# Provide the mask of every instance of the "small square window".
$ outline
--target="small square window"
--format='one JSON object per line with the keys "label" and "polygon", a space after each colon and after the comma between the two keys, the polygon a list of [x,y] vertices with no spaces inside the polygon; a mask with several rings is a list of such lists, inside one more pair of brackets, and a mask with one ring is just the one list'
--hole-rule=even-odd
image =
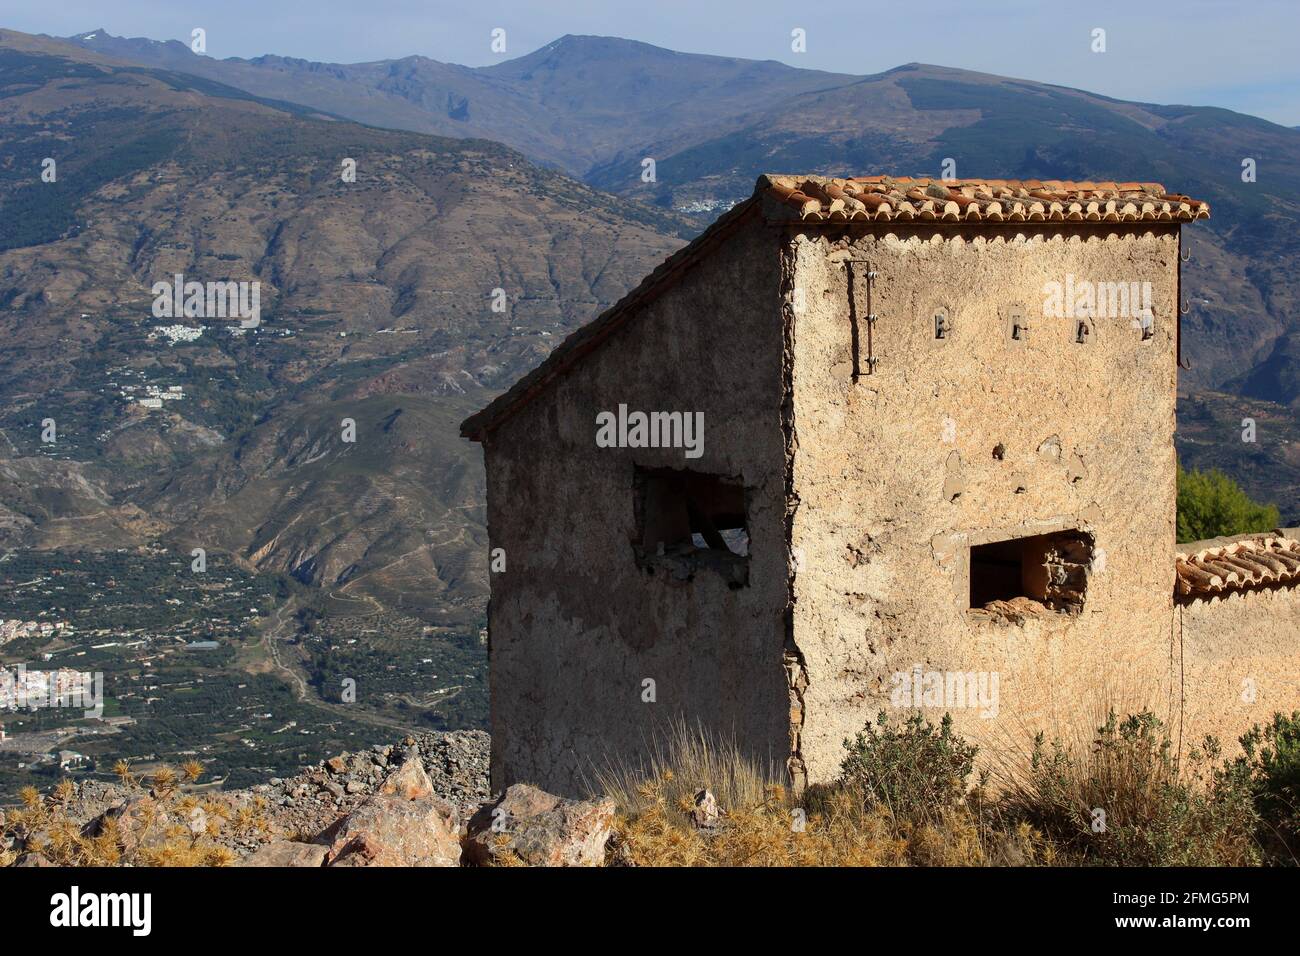
{"label": "small square window", "polygon": [[1015,538],[972,546],[969,555],[969,607],[973,610],[996,610],[1005,605],[1020,605],[1029,609],[1035,604],[1044,609],[1075,614],[1082,610],[1092,558],[1093,538],[1085,533],[1072,530],[1055,533]]}
{"label": "small square window", "polygon": [[746,518],[746,494],[742,483],[737,479],[686,470],[664,469],[638,469],[635,473],[635,506],[637,533],[634,549],[639,566],[651,573],[661,569],[679,580],[691,580],[698,570],[712,570],[722,574],[731,587],[747,586],[750,541]]}

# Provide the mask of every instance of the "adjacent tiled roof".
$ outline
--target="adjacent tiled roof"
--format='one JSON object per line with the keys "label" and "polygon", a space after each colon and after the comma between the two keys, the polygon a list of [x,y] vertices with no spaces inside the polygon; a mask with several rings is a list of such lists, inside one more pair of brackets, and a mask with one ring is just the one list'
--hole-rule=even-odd
{"label": "adjacent tiled roof", "polygon": [[1290,586],[1300,583],[1300,541],[1281,534],[1266,534],[1229,540],[1225,543],[1203,542],[1193,545],[1183,545],[1175,557],[1176,573],[1176,595],[1187,599],[1213,596],[1265,586]]}
{"label": "adjacent tiled roof", "polygon": [[1147,221],[1186,222],[1209,217],[1209,204],[1183,195],[1168,193],[1160,183],[981,179],[950,181],[922,178],[876,176],[844,179],[815,176],[768,175],[759,178],[758,188],[794,219],[805,222],[893,221],[1058,222],[1126,222]]}
{"label": "adjacent tiled roof", "polygon": [[692,242],[669,257],[624,298],[565,339],[538,367],[461,425],[461,435],[476,440],[546,388],[623,323],[638,306],[654,298],[669,283],[702,258],[756,208],[769,221],[811,225],[877,221],[989,223],[1050,222],[1085,225],[1094,222],[1185,222],[1209,217],[1209,204],[1168,192],[1160,184],[986,179],[956,181],[880,176],[845,179],[767,174],[758,177],[753,195],[724,214]]}

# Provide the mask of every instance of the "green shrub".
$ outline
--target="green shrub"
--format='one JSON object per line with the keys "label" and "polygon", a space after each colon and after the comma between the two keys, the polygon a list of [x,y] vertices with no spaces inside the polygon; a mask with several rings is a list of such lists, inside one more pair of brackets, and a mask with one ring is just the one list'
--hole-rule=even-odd
{"label": "green shrub", "polygon": [[971,774],[978,749],[953,733],[951,715],[945,714],[937,728],[918,714],[909,715],[900,725],[890,725],[886,713],[881,710],[874,725],[870,723],[852,740],[844,743],[848,752],[842,763],[840,784],[859,796],[866,807],[879,806],[888,810],[895,818],[934,822],[945,812],[962,804],[967,794],[967,779]]}
{"label": "green shrub", "polygon": [[1254,727],[1239,739],[1244,753],[1225,768],[1224,775],[1251,793],[1259,818],[1257,838],[1270,860],[1295,866],[1300,856],[1300,711],[1289,715],[1275,713],[1270,724]]}
{"label": "green shrub", "polygon": [[1180,766],[1165,728],[1153,714],[1145,712],[1118,720],[1112,711],[1085,753],[1074,752],[1057,742],[1046,748],[1041,733],[1035,740],[1028,773],[1005,792],[1000,807],[1005,822],[1024,822],[1055,846],[1065,863],[1135,866],[1186,866],[1247,865],[1259,862],[1254,832],[1259,822],[1249,789],[1241,784],[1240,776],[1210,770],[1220,751],[1211,737]]}
{"label": "green shrub", "polygon": [[1216,468],[1208,471],[1186,470],[1179,466],[1177,474],[1177,536],[1179,542],[1197,541],[1216,537],[1274,530],[1280,523],[1279,509],[1274,505],[1257,503],[1232,479]]}

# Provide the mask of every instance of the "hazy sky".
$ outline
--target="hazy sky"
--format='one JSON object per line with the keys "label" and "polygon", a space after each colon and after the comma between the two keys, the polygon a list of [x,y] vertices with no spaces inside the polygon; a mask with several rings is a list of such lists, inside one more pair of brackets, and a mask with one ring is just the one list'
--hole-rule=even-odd
{"label": "hazy sky", "polygon": [[[376,0],[221,0],[209,3],[181,0],[58,0],[52,3],[0,0],[0,26],[28,32],[65,35],[101,27],[116,35],[188,40],[192,27],[206,28],[209,55],[246,57],[274,53],[322,61],[353,62],[421,54],[438,60],[477,66],[524,54],[568,33],[627,37],[682,51],[782,61],[797,66],[865,75],[914,61],[966,68],[1066,85],[1131,100],[1221,106],[1293,126],[1300,125],[1300,0],[1093,0],[1087,3],[1046,0],[935,0],[914,3],[871,0],[808,0],[780,3],[769,0],[556,0],[552,2]],[[507,53],[493,54],[489,38],[494,27],[506,29]],[[806,30],[807,52],[791,52],[791,30]],[[1091,52],[1093,29],[1106,30],[1106,53]]]}

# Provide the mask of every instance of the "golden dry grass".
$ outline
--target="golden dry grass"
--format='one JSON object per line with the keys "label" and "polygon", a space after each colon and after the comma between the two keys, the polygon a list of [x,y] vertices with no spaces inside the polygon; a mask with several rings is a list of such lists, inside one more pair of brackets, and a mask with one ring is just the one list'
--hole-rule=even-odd
{"label": "golden dry grass", "polygon": [[[1259,819],[1241,778],[1213,764],[1214,750],[1181,755],[1153,714],[1143,713],[1119,721],[1110,713],[1097,731],[1049,744],[1040,733],[1000,750],[992,761],[996,789],[980,784],[942,788],[916,806],[881,795],[880,773],[921,758],[935,743],[934,728],[871,736],[866,745],[888,759],[858,760],[837,784],[811,788],[796,798],[786,791],[779,768],[754,763],[731,740],[678,723],[656,742],[643,765],[599,773],[599,789],[616,803],[616,833],[607,862],[635,866],[945,866],[1117,864],[1124,865],[1242,865],[1260,861],[1251,834]],[[223,866],[234,862],[234,854],[220,845],[220,836],[268,834],[267,803],[260,797],[241,805],[184,792],[182,783],[197,781],[202,767],[162,768],[139,780],[124,763],[118,775],[142,800],[132,824],[136,835],[150,830],[146,847],[124,837],[119,820],[109,820],[97,836],[86,836],[69,815],[76,788],[63,780],[44,798],[31,787],[22,792],[23,808],[7,813],[4,830],[31,836],[42,855],[57,865]],[[693,819],[697,792],[708,789],[722,811],[714,825],[699,827]],[[514,853],[498,856],[497,865],[525,865]],[[1106,810],[1106,827],[1099,831],[1093,825],[1097,808]],[[13,862],[14,854],[0,849],[0,866]]]}
{"label": "golden dry grass", "polygon": [[[691,727],[683,721],[676,721],[650,742],[648,760],[634,766],[608,765],[596,773],[596,790],[615,801],[621,813],[635,815],[650,808],[659,799],[689,812],[696,791],[708,787],[723,807],[757,807],[767,801],[773,789],[782,789],[783,769],[774,764],[763,766],[744,756],[732,740],[698,727]],[[654,792],[646,790],[647,782],[654,782]]]}
{"label": "golden dry grass", "polygon": [[1019,826],[1005,833],[989,833],[969,807],[946,808],[932,820],[914,821],[900,819],[883,806],[866,807],[854,792],[839,786],[811,792],[803,806],[794,805],[783,793],[773,792],[762,804],[730,810],[721,825],[710,831],[693,826],[680,804],[672,804],[667,795],[671,781],[654,780],[644,783],[640,810],[619,817],[614,862],[640,866],[979,866],[999,863],[1052,864],[1055,854],[1029,826]]}
{"label": "golden dry grass", "polygon": [[[888,799],[880,780],[846,775],[835,785],[813,788],[793,801],[770,772],[753,766],[727,741],[677,728],[656,749],[646,769],[604,777],[618,807],[618,835],[610,862],[646,866],[753,866],[1212,865],[1249,865],[1261,859],[1252,832],[1259,821],[1247,791],[1215,763],[1219,755],[1211,741],[1180,756],[1162,724],[1149,712],[1118,719],[1112,712],[1087,735],[1049,744],[1040,733],[1021,742],[1018,754],[1006,753],[994,760],[999,787],[994,792],[983,783],[946,788],[916,805]],[[925,757],[942,738],[909,725],[907,732],[869,736],[864,746],[883,749],[853,765],[859,773],[882,773]],[[725,813],[715,826],[697,827],[692,818],[697,791],[711,789]]]}
{"label": "golden dry grass", "polygon": [[[906,820],[882,805],[867,806],[858,792],[842,785],[812,788],[797,801],[787,792],[776,769],[754,765],[733,743],[718,735],[676,724],[652,748],[652,758],[634,769],[600,774],[601,789],[618,807],[617,835],[610,862],[640,866],[974,866],[996,863],[1052,863],[1054,853],[1029,826],[1013,826],[1006,832],[992,832],[981,820],[977,801],[950,807],[927,808],[925,816]],[[697,792],[707,788],[725,812],[717,827],[699,828],[691,821]]]}
{"label": "golden dry grass", "polygon": [[[82,824],[69,816],[75,786],[68,780],[60,781],[45,798],[30,786],[21,793],[22,808],[5,813],[4,836],[22,834],[26,838],[23,852],[36,852],[57,866],[226,866],[236,861],[236,855],[217,841],[227,828],[237,833],[265,833],[269,829],[264,801],[232,811],[226,803],[185,793],[180,789],[181,781],[196,782],[202,774],[202,764],[189,761],[179,772],[164,766],[145,778],[137,778],[124,761],[114,769],[133,797],[150,794],[152,799],[139,802],[136,832],[152,834],[146,846],[125,837],[119,820],[108,819],[97,835],[84,835]],[[0,848],[0,867],[14,863],[17,853]]]}

